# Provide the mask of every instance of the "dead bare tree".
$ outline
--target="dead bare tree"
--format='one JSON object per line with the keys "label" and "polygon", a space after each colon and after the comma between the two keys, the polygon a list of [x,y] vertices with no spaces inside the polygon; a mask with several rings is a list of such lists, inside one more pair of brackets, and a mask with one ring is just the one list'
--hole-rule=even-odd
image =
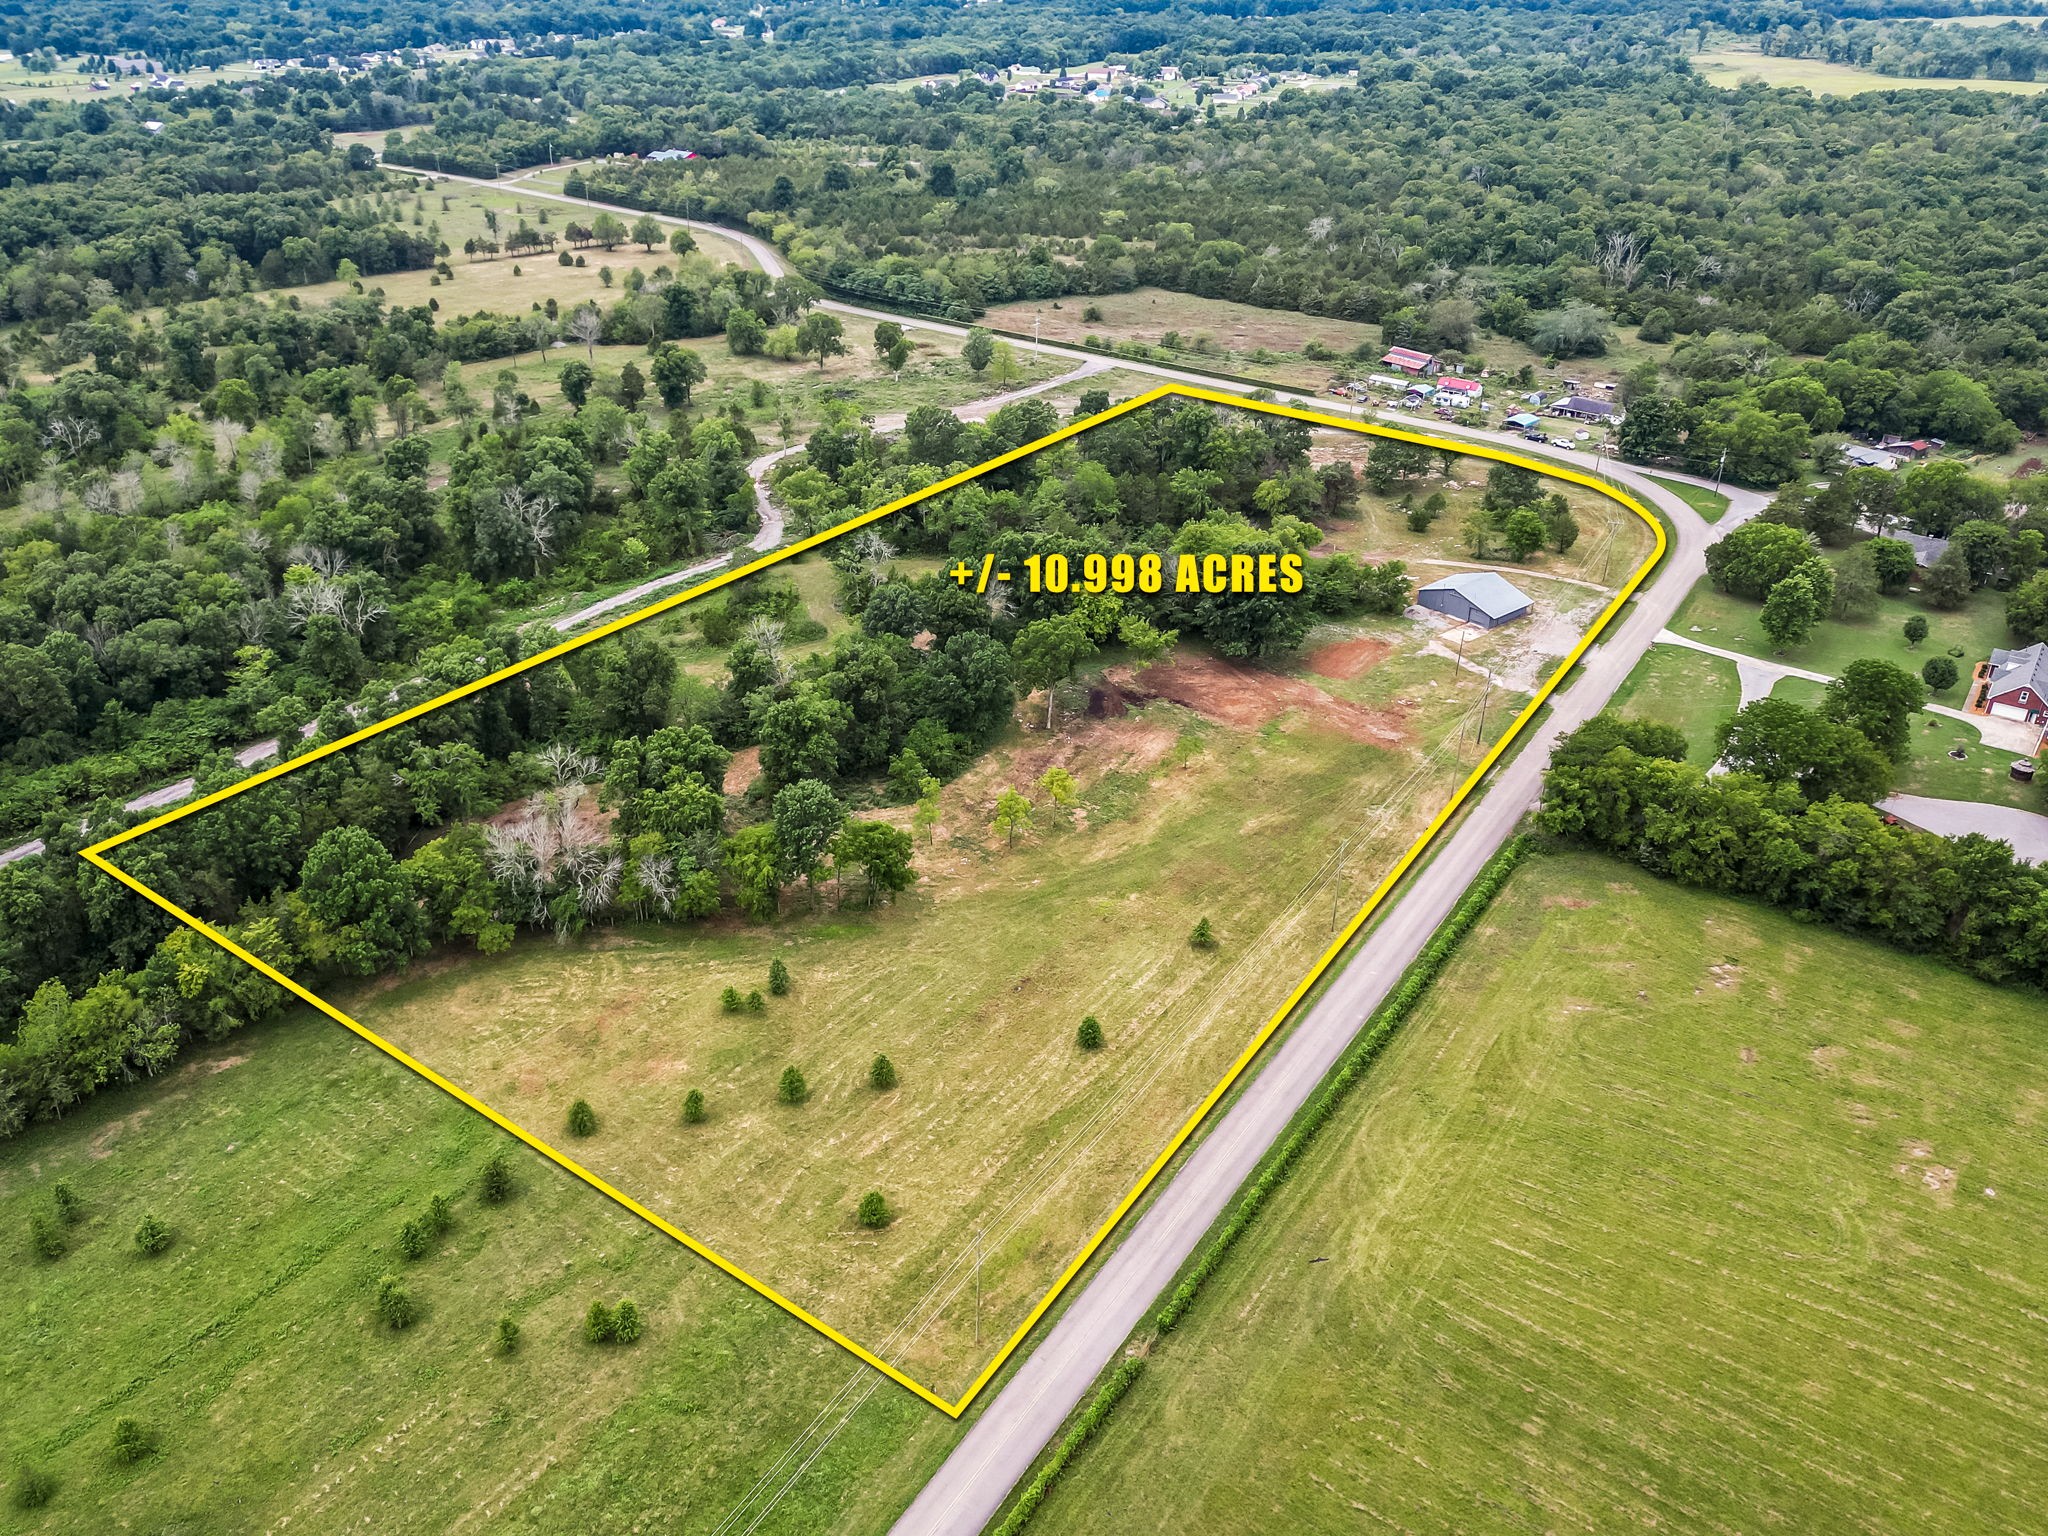
{"label": "dead bare tree", "polygon": [[529,493],[517,485],[506,487],[502,494],[502,504],[509,519],[525,535],[533,550],[534,576],[538,580],[544,564],[551,554],[555,536],[554,519],[557,503],[551,495]]}
{"label": "dead bare tree", "polygon": [[98,425],[84,418],[69,416],[60,416],[51,419],[44,435],[45,445],[59,448],[66,459],[75,459],[88,447],[100,440],[101,431]]}
{"label": "dead bare tree", "polygon": [[1610,285],[1629,292],[1640,278],[1648,241],[1634,230],[1609,230],[1601,239],[1598,260],[1603,276]]}
{"label": "dead bare tree", "polygon": [[579,309],[571,316],[567,327],[568,333],[573,339],[586,345],[590,359],[594,361],[594,343],[602,334],[603,324],[602,317],[595,306],[586,306]]}

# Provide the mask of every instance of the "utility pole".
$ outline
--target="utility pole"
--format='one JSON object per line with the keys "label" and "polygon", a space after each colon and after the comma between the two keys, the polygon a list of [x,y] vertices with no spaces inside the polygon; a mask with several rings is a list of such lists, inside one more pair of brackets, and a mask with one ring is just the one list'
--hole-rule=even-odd
{"label": "utility pole", "polygon": [[1484,755],[1484,720],[1493,678],[1490,668],[1486,675],[1486,687],[1482,696],[1475,735],[1475,745],[1480,754]]}
{"label": "utility pole", "polygon": [[1722,474],[1725,469],[1725,462],[1728,455],[1728,449],[1724,448],[1720,458],[1713,489],[1719,494],[1722,478]]}
{"label": "utility pole", "polygon": [[1341,892],[1341,878],[1345,859],[1352,839],[1347,838],[1338,851],[1336,867],[1331,876],[1331,911],[1330,930],[1333,936],[1337,925],[1338,905]]}

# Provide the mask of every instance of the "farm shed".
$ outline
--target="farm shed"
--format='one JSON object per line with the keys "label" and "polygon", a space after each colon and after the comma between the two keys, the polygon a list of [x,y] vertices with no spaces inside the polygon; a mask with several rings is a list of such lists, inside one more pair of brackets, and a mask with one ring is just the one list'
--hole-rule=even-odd
{"label": "farm shed", "polygon": [[1457,620],[1492,628],[1526,615],[1532,607],[1531,599],[1498,574],[1488,571],[1458,573],[1421,587],[1416,595],[1419,606]]}

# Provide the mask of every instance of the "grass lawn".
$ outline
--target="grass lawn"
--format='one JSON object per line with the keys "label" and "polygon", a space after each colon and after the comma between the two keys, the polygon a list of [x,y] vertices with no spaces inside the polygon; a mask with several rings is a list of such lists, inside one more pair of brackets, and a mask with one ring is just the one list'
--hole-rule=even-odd
{"label": "grass lawn", "polygon": [[[1759,619],[1762,605],[1716,591],[1704,577],[1684,602],[1671,624],[1671,630],[1700,642],[1834,676],[1851,661],[1868,656],[1886,660],[1917,674],[1928,657],[1955,653],[1959,670],[1964,676],[1994,648],[2012,644],[2005,619],[2003,593],[1979,591],[1963,609],[1948,613],[1927,607],[1914,595],[1882,597],[1876,617],[1864,622],[1824,620],[1805,644],[1777,653],[1763,635]],[[1931,633],[1917,648],[1909,646],[1902,631],[1905,619],[1916,614],[1927,619]],[[1960,686],[1950,702],[1961,700]]]}
{"label": "grass lawn", "polygon": [[[524,942],[504,957],[439,960],[400,984],[336,999],[370,1026],[542,1136],[559,1137],[568,1103],[586,1097],[602,1119],[600,1134],[571,1144],[576,1158],[948,1396],[962,1390],[1328,941],[1332,911],[1350,912],[1448,793],[1474,754],[1455,742],[1484,681],[1417,652],[1419,632],[1395,621],[1323,634],[1300,675],[1241,672],[1192,652],[1121,687],[1158,699],[1112,719],[1070,714],[1056,732],[1017,731],[946,791],[936,844],[918,849],[919,886],[890,907],[812,905],[799,889],[779,924],[610,929],[574,946]],[[1010,849],[989,828],[995,796],[1009,785],[1039,801],[1035,830]],[[794,990],[758,1014],[721,1012],[721,989],[764,990],[771,958],[788,964]],[[1079,782],[1075,815],[1057,813],[1033,785],[1054,764]],[[884,1232],[859,1229],[853,1207],[869,1189],[883,1191],[897,1215]],[[799,1066],[812,1093],[800,1108],[775,1101],[784,1066]],[[1074,1030],[1092,1012],[1109,1038],[1099,1054],[1077,1050]],[[1223,935],[1218,952],[1192,951],[1186,935],[1206,915]],[[874,1056],[889,1055],[900,1085],[879,1094],[866,1081]],[[685,1127],[679,1109],[691,1087],[706,1094],[708,1122]],[[1491,724],[1511,718],[1513,700],[1494,690]],[[1345,837],[1352,842],[1340,869],[1323,868]],[[981,1252],[979,1338],[972,1261]]]}
{"label": "grass lawn", "polygon": [[1687,890],[1591,855],[1558,855],[1525,867],[1428,1000],[1346,1104],[1038,1516],[1033,1533],[1093,1532],[1112,1508],[1122,1530],[1694,1531],[2021,1532],[2047,1523],[2048,1364],[2038,1322],[2048,1307],[2048,1249],[2039,1240],[2048,1157],[2039,1001],[1774,914]]}
{"label": "grass lawn", "polygon": [[1646,477],[1676,495],[1710,524],[1718,522],[1728,509],[1730,501],[1726,495],[1708,488],[1663,476],[1650,475]]}
{"label": "grass lawn", "polygon": [[[1454,462],[1448,477],[1433,472],[1415,481],[1397,485],[1393,494],[1379,495],[1361,487],[1355,515],[1329,524],[1329,546],[1374,561],[1396,558],[1409,562],[1411,575],[1426,583],[1450,572],[1421,562],[1435,560],[1471,565],[1476,559],[1463,531],[1466,518],[1480,506],[1489,462],[1461,455]],[[1601,493],[1546,478],[1540,491],[1564,494],[1582,531],[1568,552],[1561,555],[1546,547],[1518,567],[1495,547],[1484,563],[1500,567],[1512,581],[1519,571],[1590,581],[1609,590],[1617,589],[1649,553],[1653,543],[1647,525],[1624,506]],[[1357,433],[1317,429],[1310,452],[1314,463],[1345,460],[1362,472],[1376,439]],[[1403,495],[1420,504],[1439,491],[1446,496],[1447,508],[1425,533],[1408,529]]]}
{"label": "grass lawn", "polygon": [[1732,88],[1754,78],[1773,86],[1805,89],[1818,95],[1850,95],[1873,90],[1914,90],[1963,89],[2029,95],[2048,89],[2048,82],[2011,80],[1910,77],[1881,74],[1864,68],[1808,58],[1771,56],[1747,49],[1723,48],[1702,51],[1692,56],[1691,65],[1708,84]]}
{"label": "grass lawn", "polygon": [[1626,717],[1675,726],[1683,732],[1689,745],[1688,760],[1701,766],[1714,762],[1716,734],[1721,724],[1739,708],[1739,686],[1734,663],[1674,645],[1655,645],[1646,652],[1614,697],[1611,708]]}
{"label": "grass lawn", "polygon": [[[940,1416],[308,1009],[190,1056],[166,1077],[100,1095],[59,1124],[40,1127],[0,1148],[0,1377],[0,1475],[11,1485],[21,1464],[47,1469],[59,1482],[53,1503],[32,1515],[16,1513],[6,1487],[5,1530],[90,1535],[124,1529],[240,1534],[284,1529],[624,1533],[664,1528],[680,1507],[708,1531],[852,1380],[848,1422],[761,1531],[883,1531],[955,1432]],[[85,1216],[54,1263],[30,1258],[25,1225],[59,1179],[83,1197]],[[647,1333],[630,1348],[584,1344],[580,1322],[593,1299],[638,1302]],[[398,1229],[438,1192],[453,1197],[454,1228],[427,1258],[407,1264],[395,1250]],[[395,1334],[373,1322],[373,1287],[381,1274],[399,1273],[422,1309],[416,1326]],[[519,1192],[504,1206],[485,1206],[472,1191],[480,1165],[498,1149],[511,1155]],[[161,1438],[158,1454],[130,1468],[110,1457],[114,1422],[134,1416]],[[141,1258],[130,1239],[145,1213],[173,1228],[175,1244],[158,1259]],[[522,1329],[515,1355],[493,1351],[501,1315]]]}
{"label": "grass lawn", "polygon": [[[1909,755],[1898,768],[1894,787],[1898,792],[1937,798],[2003,805],[2036,812],[2048,811],[2048,800],[2041,783],[2022,784],[2010,778],[2009,766],[2020,754],[1984,745],[1977,727],[1924,709],[1917,712],[1908,741]],[[1815,709],[1823,702],[1825,687],[1804,678],[1782,678],[1773,688],[1772,696]],[[1964,689],[1951,689],[1939,702],[1957,706]],[[1961,761],[1948,755],[1953,748],[1965,753]]]}

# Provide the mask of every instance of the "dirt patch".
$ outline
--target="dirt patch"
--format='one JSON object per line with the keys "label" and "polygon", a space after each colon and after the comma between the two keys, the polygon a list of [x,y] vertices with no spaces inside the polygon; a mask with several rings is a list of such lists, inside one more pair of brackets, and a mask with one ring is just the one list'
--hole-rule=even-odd
{"label": "dirt patch", "polygon": [[1740,1060],[1745,1064],[1755,1064],[1759,1059],[1758,1052],[1752,1047],[1744,1046],[1739,1053]]}
{"label": "dirt patch", "polygon": [[1357,677],[1375,665],[1393,650],[1391,642],[1367,636],[1319,647],[1307,656],[1306,663],[1310,670],[1320,676],[1340,680],[1349,680]]}
{"label": "dirt patch", "polygon": [[1809,1058],[1816,1068],[1823,1073],[1831,1075],[1838,1071],[1841,1062],[1847,1054],[1846,1048],[1838,1046],[1821,1046],[1813,1049],[1809,1054]]}
{"label": "dirt patch", "polygon": [[761,772],[759,747],[755,746],[746,748],[734,754],[730,760],[721,791],[728,796],[743,796],[758,778]]}
{"label": "dirt patch", "polygon": [[1727,989],[1735,986],[1739,977],[1740,968],[1735,962],[1723,962],[1708,967],[1709,973],[1713,978],[1716,988]]}
{"label": "dirt patch", "polygon": [[116,1142],[129,1132],[135,1130],[152,1112],[150,1108],[142,1108],[128,1116],[111,1121],[94,1134],[88,1142],[87,1151],[90,1160],[99,1161],[110,1155]]}
{"label": "dirt patch", "polygon": [[1212,656],[1182,655],[1133,675],[1125,668],[1110,668],[1104,674],[1105,683],[1117,686],[1130,704],[1162,699],[1179,704],[1214,722],[1242,730],[1255,730],[1296,711],[1357,741],[1387,747],[1405,745],[1413,739],[1401,714],[1376,710],[1338,699],[1302,680],[1238,665]]}
{"label": "dirt patch", "polygon": [[1556,908],[1568,910],[1585,910],[1597,906],[1595,902],[1586,898],[1557,895],[1549,895],[1544,898],[1542,904],[1546,908]]}

